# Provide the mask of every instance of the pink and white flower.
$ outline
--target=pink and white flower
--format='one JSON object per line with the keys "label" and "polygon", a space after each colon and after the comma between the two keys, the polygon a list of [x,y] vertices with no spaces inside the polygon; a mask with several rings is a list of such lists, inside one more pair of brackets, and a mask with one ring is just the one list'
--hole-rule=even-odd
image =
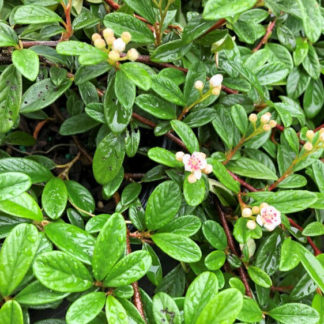
{"label": "pink and white flower", "polygon": [[206,157],[205,153],[199,152],[194,152],[190,155],[191,154],[185,154],[182,152],[177,152],[176,155],[177,160],[182,161],[184,165],[185,169],[185,171],[191,172],[191,174],[188,178],[189,183],[193,183],[195,182],[201,178],[202,172],[206,174],[208,174],[212,172],[212,165],[208,164],[207,165]]}
{"label": "pink and white flower", "polygon": [[260,213],[256,218],[256,220],[259,225],[264,227],[269,231],[273,231],[277,226],[281,224],[281,214],[275,207],[271,206],[266,206],[262,208],[261,209]]}

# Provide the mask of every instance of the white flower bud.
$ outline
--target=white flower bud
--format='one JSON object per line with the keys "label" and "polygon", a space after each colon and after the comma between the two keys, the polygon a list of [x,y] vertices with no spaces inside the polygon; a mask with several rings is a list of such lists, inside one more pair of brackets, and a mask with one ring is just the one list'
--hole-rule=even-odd
{"label": "white flower bud", "polygon": [[198,180],[197,179],[194,174],[190,174],[188,177],[188,182],[190,183],[194,183]]}
{"label": "white flower bud", "polygon": [[139,54],[137,50],[135,48],[131,48],[127,53],[128,59],[131,61],[135,61],[139,58]]}
{"label": "white flower bud", "polygon": [[320,137],[319,138],[321,142],[324,142],[324,133],[320,134]]}
{"label": "white flower bud", "polygon": [[263,130],[266,131],[270,131],[271,130],[271,126],[268,124],[264,124],[263,126]]}
{"label": "white flower bud", "polygon": [[307,151],[311,151],[313,148],[313,147],[312,143],[308,142],[307,141],[304,145],[304,149]]}
{"label": "white flower bud", "polygon": [[277,123],[275,120],[270,120],[269,124],[271,128],[272,128],[276,127]]}
{"label": "white flower bud", "polygon": [[114,42],[116,39],[114,36],[109,36],[105,37],[105,40],[107,44],[111,46]]}
{"label": "white flower bud", "polygon": [[252,216],[252,212],[251,208],[243,208],[242,213],[242,217],[247,217],[247,218]]}
{"label": "white flower bud", "polygon": [[269,206],[268,203],[263,202],[262,204],[261,202],[260,209],[261,209],[265,208]]}
{"label": "white flower bud", "polygon": [[271,118],[271,114],[269,113],[267,113],[261,116],[261,123],[265,124],[269,122]]}
{"label": "white flower bud", "polygon": [[209,174],[212,173],[213,169],[212,165],[208,164],[207,165],[203,170],[203,171],[205,174]]}
{"label": "white flower bud", "polygon": [[99,38],[94,41],[94,46],[99,49],[103,49],[107,46],[106,45],[105,41],[101,38],[99,40]]}
{"label": "white flower bud", "polygon": [[256,122],[258,118],[256,114],[254,113],[253,113],[249,115],[249,118],[250,122],[255,123]]}
{"label": "white flower bud", "polygon": [[308,130],[306,133],[306,137],[309,141],[313,141],[311,140],[313,139],[315,134],[313,130]]}
{"label": "white flower bud", "polygon": [[180,161],[181,163],[182,161],[184,156],[184,152],[180,151],[176,153],[176,160]]}
{"label": "white flower bud", "polygon": [[113,43],[113,50],[120,52],[123,52],[125,50],[126,46],[125,42],[120,38],[116,39]]}
{"label": "white flower bud", "polygon": [[114,36],[114,32],[111,28],[107,28],[103,30],[103,34],[104,38],[108,37],[106,38],[112,37]]}
{"label": "white flower bud", "polygon": [[220,94],[221,90],[221,86],[217,87],[214,87],[212,90],[212,94],[216,96],[218,96]]}
{"label": "white flower bud", "polygon": [[252,213],[255,215],[259,213],[260,212],[260,208],[257,206],[253,206],[252,209]]}
{"label": "white flower bud", "polygon": [[253,230],[255,229],[257,225],[255,221],[253,220],[249,220],[246,225],[248,229]]}
{"label": "white flower bud", "polygon": [[198,90],[200,91],[204,89],[204,84],[201,80],[197,80],[194,84],[194,87]]}
{"label": "white flower bud", "polygon": [[114,61],[114,62],[119,60],[120,59],[120,55],[119,52],[118,52],[114,50],[113,50],[109,52],[108,56],[110,60]]}
{"label": "white flower bud", "polygon": [[209,82],[211,87],[213,88],[218,87],[220,87],[222,83],[223,79],[223,76],[221,74],[217,74],[215,75],[211,78]]}
{"label": "white flower bud", "polygon": [[92,36],[92,40],[94,43],[97,39],[101,39],[102,38],[100,34],[96,33],[95,32]]}
{"label": "white flower bud", "polygon": [[121,39],[127,44],[131,41],[131,37],[132,38],[130,33],[128,32],[123,32],[121,35]]}

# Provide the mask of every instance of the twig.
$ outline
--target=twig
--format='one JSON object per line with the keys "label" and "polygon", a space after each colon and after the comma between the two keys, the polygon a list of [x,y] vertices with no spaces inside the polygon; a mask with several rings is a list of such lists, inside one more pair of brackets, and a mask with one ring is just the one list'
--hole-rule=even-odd
{"label": "twig", "polygon": [[71,18],[72,0],[69,0],[67,6],[65,5],[63,1],[61,2],[62,8],[63,6],[66,22],[62,25],[64,25],[66,29],[64,33],[62,33],[61,39],[62,41],[66,41],[70,39],[70,38],[73,34],[73,30],[72,25]]}
{"label": "twig", "polygon": [[217,29],[226,23],[226,20],[225,19],[221,19],[218,21],[211,27],[201,36],[199,37],[203,37],[214,30]]}
{"label": "twig", "polygon": [[[228,244],[229,247],[232,253],[239,257],[239,255],[235,246],[234,240],[233,238],[227,222],[225,214],[219,202],[216,197],[214,197],[214,201],[221,221],[223,227],[227,238]],[[248,278],[244,268],[243,266],[240,266],[239,271],[240,276],[243,283],[245,287],[246,293],[246,295],[252,298],[253,298],[253,296],[248,282]]]}
{"label": "twig", "polygon": [[120,7],[121,6],[112,0],[105,0],[106,3],[114,10],[118,10]]}
{"label": "twig", "polygon": [[124,175],[124,179],[128,180],[135,179],[140,179],[144,177],[145,175],[145,173],[125,173]]}
{"label": "twig", "polygon": [[288,291],[293,289],[293,286],[280,286],[282,287],[271,286],[271,291],[287,292]]}
{"label": "twig", "polygon": [[22,44],[24,48],[31,48],[29,47],[40,45],[52,47],[56,47],[58,45],[59,41],[22,41]]}
{"label": "twig", "polygon": [[61,173],[59,174],[59,178],[64,179],[69,179],[69,172],[72,167],[79,159],[81,154],[80,151],[78,153],[73,160],[66,164],[62,166],[58,165],[57,168],[63,167],[66,169]]}
{"label": "twig", "polygon": [[275,19],[271,22],[270,22],[267,28],[266,32],[264,36],[259,43],[253,50],[253,52],[255,52],[259,50],[262,46],[266,44],[274,28],[276,23],[276,19]]}
{"label": "twig", "polygon": [[228,173],[232,176],[234,180],[238,181],[241,185],[247,189],[252,192],[257,192],[258,190],[251,185],[247,183],[235,174],[228,170]]}
{"label": "twig", "polygon": [[[320,250],[315,244],[311,238],[307,236],[307,240],[313,249],[314,251],[315,256],[316,256],[322,253]],[[289,218],[288,219],[290,224],[294,227],[298,229],[298,230],[302,232],[303,231],[303,227],[302,227],[296,223],[293,219]]]}

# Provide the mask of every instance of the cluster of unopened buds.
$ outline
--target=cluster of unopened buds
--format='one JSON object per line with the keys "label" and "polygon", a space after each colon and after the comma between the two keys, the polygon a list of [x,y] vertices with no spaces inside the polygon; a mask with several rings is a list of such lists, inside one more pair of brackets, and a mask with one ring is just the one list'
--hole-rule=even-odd
{"label": "cluster of unopened buds", "polygon": [[135,61],[138,59],[139,55],[138,51],[134,48],[129,49],[127,53],[122,53],[126,50],[126,46],[131,40],[131,34],[128,32],[123,32],[120,38],[115,38],[113,29],[107,28],[102,31],[102,36],[98,33],[92,34],[92,40],[96,48],[103,50],[108,52],[109,63],[113,65],[114,64],[119,61],[127,59],[131,61]]}
{"label": "cluster of unopened buds", "polygon": [[[276,127],[277,123],[275,120],[271,119],[272,115],[270,112],[266,112],[268,113],[263,114],[260,119],[261,124],[260,127],[265,131],[269,131],[273,128]],[[256,123],[258,119],[258,116],[254,113],[253,113],[249,115],[249,118],[250,122],[254,125],[254,129],[256,127]]]}
{"label": "cluster of unopened buds", "polygon": [[249,218],[247,224],[247,228],[251,230],[255,229],[258,223],[260,226],[265,228],[269,231],[273,231],[277,226],[281,224],[281,214],[275,207],[271,206],[266,203],[263,203],[259,206],[253,206],[252,208],[246,207],[242,209],[242,217]]}
{"label": "cluster of unopened buds", "polygon": [[[209,81],[210,89],[211,93],[216,96],[217,96],[220,94],[222,85],[223,77],[221,74],[217,74],[213,76],[212,76]],[[203,90],[205,86],[205,85],[202,80],[197,80],[194,84],[194,86],[201,94]]]}
{"label": "cluster of unopened buds", "polygon": [[324,128],[323,128],[319,130],[319,135],[315,140],[315,132],[312,130],[308,130],[306,133],[306,137],[308,141],[305,143],[303,147],[304,147],[305,151],[309,152],[312,151],[317,148],[324,148]]}
{"label": "cluster of unopened buds", "polygon": [[206,154],[201,152],[194,152],[190,155],[180,151],[176,153],[176,159],[184,164],[185,171],[191,172],[191,173],[188,177],[188,182],[190,183],[194,183],[201,178],[202,174],[202,173],[209,174],[213,171],[213,169],[212,165],[208,164],[206,160]]}

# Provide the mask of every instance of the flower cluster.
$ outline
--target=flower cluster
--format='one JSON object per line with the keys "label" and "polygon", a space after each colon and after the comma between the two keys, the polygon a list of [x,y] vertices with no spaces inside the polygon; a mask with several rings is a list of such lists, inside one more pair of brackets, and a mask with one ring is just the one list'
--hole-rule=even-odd
{"label": "flower cluster", "polygon": [[303,147],[305,151],[310,152],[312,151],[320,148],[324,148],[324,128],[323,128],[319,130],[318,135],[312,130],[308,130],[306,133],[306,137],[308,141],[305,143]]}
{"label": "flower cluster", "polygon": [[[217,96],[220,94],[223,78],[224,77],[220,74],[215,74],[217,75],[212,76],[210,80],[209,79],[210,90],[213,95]],[[204,84],[201,80],[197,80],[194,85],[194,86],[198,91],[202,92],[202,91],[204,88]]]}
{"label": "flower cluster", "polygon": [[[263,114],[260,119],[262,129],[265,131],[269,131],[273,128],[276,127],[277,123],[275,120],[271,119],[272,115],[270,112],[266,112],[268,113]],[[258,116],[255,114],[253,113],[249,115],[249,119],[251,123],[255,126],[258,119]]]}
{"label": "flower cluster", "polygon": [[[243,208],[242,213],[242,217],[251,218],[247,223],[247,227],[252,230],[256,228],[256,222],[262,227],[266,228],[269,231],[273,231],[277,226],[281,224],[281,214],[275,207],[271,206],[266,203],[263,203],[259,206],[255,206],[251,209],[252,208]],[[254,218],[253,215],[257,215]]]}
{"label": "flower cluster", "polygon": [[100,34],[96,33],[92,35],[92,40],[96,48],[107,51],[109,59],[109,63],[113,65],[118,61],[128,59],[131,61],[135,61],[139,58],[139,54],[135,48],[132,48],[128,50],[127,54],[122,53],[126,50],[126,46],[131,40],[131,34],[128,32],[123,32],[120,38],[115,38],[113,29],[107,28],[103,30],[102,37]]}
{"label": "flower cluster", "polygon": [[194,183],[201,178],[202,173],[209,174],[213,171],[212,165],[208,164],[207,165],[206,157],[205,153],[199,152],[194,152],[190,155],[191,154],[184,154],[184,152],[177,152],[176,155],[176,159],[179,161],[183,162],[185,169],[185,171],[191,172],[190,176],[189,174],[188,180],[190,183]]}

